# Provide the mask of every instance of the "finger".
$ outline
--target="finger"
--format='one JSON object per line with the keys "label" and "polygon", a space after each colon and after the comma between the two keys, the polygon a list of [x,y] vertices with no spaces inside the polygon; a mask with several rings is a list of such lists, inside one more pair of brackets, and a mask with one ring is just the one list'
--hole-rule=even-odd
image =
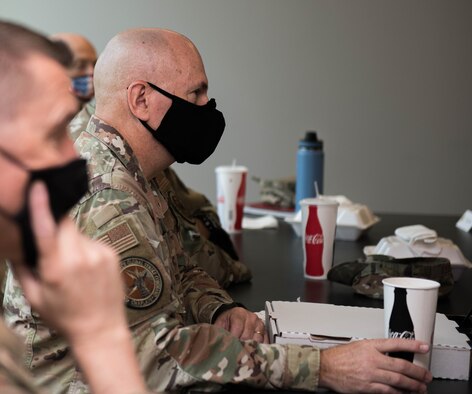
{"label": "finger", "polygon": [[240,319],[242,318],[236,313],[231,313],[229,319],[229,330],[235,337],[245,340],[243,339],[248,339],[252,337],[252,333],[248,334],[251,330],[247,330],[244,319]]}
{"label": "finger", "polygon": [[394,388],[399,389],[403,391],[414,392],[425,392],[427,389],[427,387],[423,380],[420,381],[409,377],[404,374],[385,370],[378,370],[376,377],[376,383],[384,384]]}
{"label": "finger", "polygon": [[267,330],[265,330],[263,343],[268,344],[270,343],[269,338],[269,334],[268,336]]}
{"label": "finger", "polygon": [[257,342],[263,342],[267,340],[268,342],[268,338],[265,326],[262,320],[258,319],[255,326],[254,335],[253,339],[254,338]]}
{"label": "finger", "polygon": [[256,341],[256,342],[263,343],[264,341],[264,336],[263,332],[262,334],[258,332],[255,332],[252,339]]}
{"label": "finger", "polygon": [[35,182],[32,186],[29,198],[32,228],[35,237],[39,255],[43,256],[47,255],[50,250],[54,250],[54,246],[56,241],[56,226],[49,207],[49,200],[47,190],[45,184],[41,182]]}
{"label": "finger", "polygon": [[429,350],[429,346],[427,343],[416,340],[398,339],[386,339],[376,341],[376,349],[383,353],[391,352],[396,351],[402,351],[418,353],[427,353]]}
{"label": "finger", "polygon": [[404,394],[404,391],[396,389],[390,386],[384,384],[376,383],[371,383],[368,388],[364,391],[362,392],[369,393],[376,393],[395,394]]}
{"label": "finger", "polygon": [[263,342],[265,327],[262,321],[253,313],[243,309],[243,313],[241,315],[241,319],[244,323],[244,330],[241,339],[253,339],[259,342]]}
{"label": "finger", "polygon": [[414,379],[418,381],[425,382],[429,383],[432,379],[432,374],[427,370],[408,361],[396,358],[390,357],[385,356],[384,361],[380,368],[407,376]]}

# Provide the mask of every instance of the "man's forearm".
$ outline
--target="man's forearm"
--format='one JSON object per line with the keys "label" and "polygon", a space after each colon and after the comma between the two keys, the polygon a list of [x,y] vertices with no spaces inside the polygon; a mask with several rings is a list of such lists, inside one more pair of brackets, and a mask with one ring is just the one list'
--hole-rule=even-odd
{"label": "man's forearm", "polygon": [[[255,341],[241,341],[224,330],[213,325],[201,324],[183,327],[174,319],[161,314],[161,318],[153,323],[153,332],[147,335],[150,341],[155,341],[160,352],[157,359],[151,359],[151,353],[145,357],[151,364],[143,368],[149,372],[152,380],[154,374],[159,373],[161,378],[157,384],[157,388],[171,390],[180,385],[189,385],[203,381],[220,384],[237,383],[265,389],[287,388],[313,391],[317,388],[319,372],[319,349],[309,346],[269,344],[260,344]],[[163,381],[167,377],[168,381]]]}
{"label": "man's forearm", "polygon": [[189,308],[196,323],[210,323],[216,310],[223,304],[232,304],[233,300],[226,291],[222,289],[214,279],[213,279],[202,269],[196,266],[190,266],[182,271],[182,288],[187,308]]}
{"label": "man's forearm", "polygon": [[79,338],[70,341],[74,355],[83,372],[90,387],[93,393],[133,394],[148,393],[138,365],[131,336],[127,327],[114,328],[110,333],[98,333],[93,339],[83,340]]}

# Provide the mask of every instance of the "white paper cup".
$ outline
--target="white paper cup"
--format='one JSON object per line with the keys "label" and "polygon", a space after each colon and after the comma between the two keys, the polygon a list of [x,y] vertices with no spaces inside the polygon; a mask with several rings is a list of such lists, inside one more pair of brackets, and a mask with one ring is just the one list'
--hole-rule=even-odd
{"label": "white paper cup", "polygon": [[384,326],[386,338],[397,338],[416,339],[430,344],[430,350],[427,354],[399,353],[390,354],[390,356],[404,358],[427,369],[430,369],[431,357],[431,349],[433,342],[434,329],[438,294],[438,290],[440,286],[438,282],[426,279],[403,277],[393,277],[382,280],[384,292]]}
{"label": "white paper cup", "polygon": [[229,233],[237,233],[241,231],[246,187],[246,180],[248,169],[243,166],[220,166],[215,169],[216,174],[217,194],[217,208],[219,217],[223,228]]}
{"label": "white paper cup", "polygon": [[332,267],[336,226],[338,203],[334,200],[310,198],[300,200],[302,216],[302,240],[304,256],[304,276],[309,279],[326,279],[328,271]]}

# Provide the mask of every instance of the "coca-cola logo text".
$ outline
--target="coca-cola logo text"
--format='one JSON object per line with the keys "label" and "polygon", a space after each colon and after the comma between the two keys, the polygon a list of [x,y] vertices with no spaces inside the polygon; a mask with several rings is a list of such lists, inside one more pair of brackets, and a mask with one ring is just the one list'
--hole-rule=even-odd
{"label": "coca-cola logo text", "polygon": [[315,234],[306,234],[305,239],[305,243],[308,244],[316,245],[323,244],[324,240],[323,238],[323,234],[319,233]]}
{"label": "coca-cola logo text", "polygon": [[389,338],[410,339],[415,339],[415,335],[414,332],[410,331],[396,332],[389,330]]}

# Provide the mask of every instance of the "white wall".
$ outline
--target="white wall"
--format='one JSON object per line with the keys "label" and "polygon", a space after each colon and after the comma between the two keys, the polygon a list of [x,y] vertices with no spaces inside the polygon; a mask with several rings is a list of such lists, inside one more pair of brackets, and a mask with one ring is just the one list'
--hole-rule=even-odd
{"label": "white wall", "polygon": [[[0,17],[14,20],[48,33],[63,31],[76,31],[88,36],[100,50],[115,33],[130,27],[151,26],[167,27],[188,35],[202,52],[210,82],[210,93],[224,112],[228,125],[223,139],[214,155],[203,166],[178,165],[177,170],[188,184],[206,193],[214,200],[214,167],[235,159],[249,167],[252,174],[268,178],[294,175],[297,141],[307,129],[316,129],[325,143],[325,193],[344,194],[356,201],[363,202],[378,211],[459,214],[472,206],[472,2],[468,0],[419,1],[321,0],[138,0],[83,0],[74,2],[61,0],[0,0]],[[258,187],[249,182],[249,199],[257,199]]]}

